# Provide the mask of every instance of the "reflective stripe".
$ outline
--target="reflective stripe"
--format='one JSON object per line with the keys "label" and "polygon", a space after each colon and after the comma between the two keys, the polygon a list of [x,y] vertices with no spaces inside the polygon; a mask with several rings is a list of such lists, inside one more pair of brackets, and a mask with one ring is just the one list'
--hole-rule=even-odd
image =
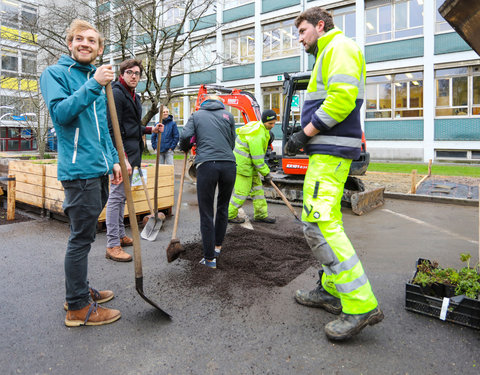
{"label": "reflective stripe", "polygon": [[323,89],[317,89],[317,91],[311,92],[307,92],[305,98],[306,102],[308,100],[319,100],[326,99],[327,95],[327,91]]}
{"label": "reflective stripe", "polygon": [[342,284],[335,284],[336,288],[339,293],[350,293],[356,290],[362,286],[368,283],[368,279],[365,273],[363,275],[356,279],[350,282]]}
{"label": "reflective stripe", "polygon": [[242,204],[240,204],[236,203],[233,199],[232,201],[231,199],[230,204],[236,207],[237,208],[241,208],[242,206]]}
{"label": "reflective stripe", "polygon": [[251,155],[250,157],[253,159],[257,160],[261,160],[264,159],[265,156],[263,155],[257,155],[255,156]]}
{"label": "reflective stripe", "polygon": [[263,186],[262,185],[258,185],[253,187],[252,187],[251,191],[256,191],[263,190]]}
{"label": "reflective stripe", "polygon": [[265,196],[263,195],[256,195],[252,196],[252,199],[255,200],[264,200],[265,198]]}
{"label": "reflective stripe", "polygon": [[259,165],[255,165],[256,168],[259,169],[261,169],[264,165],[265,167],[265,163],[263,163]]}
{"label": "reflective stripe", "polygon": [[249,197],[247,196],[242,196],[235,193],[232,195],[232,196],[240,200],[245,200]]}
{"label": "reflective stripe", "polygon": [[330,128],[331,128],[339,123],[339,122],[332,117],[327,113],[324,111],[323,107],[320,107],[316,112],[317,115],[323,123],[324,123]]}
{"label": "reflective stripe", "polygon": [[237,143],[242,146],[248,149],[249,149],[249,147],[248,143],[242,142],[238,136],[236,139],[236,143]]}
{"label": "reflective stripe", "polygon": [[327,85],[329,86],[334,83],[343,83],[350,84],[356,87],[360,87],[360,81],[354,77],[349,75],[343,74],[337,74],[330,77],[329,77]]}
{"label": "reflective stripe", "polygon": [[342,146],[350,147],[354,147],[361,148],[361,139],[348,137],[329,136],[321,135],[317,135],[312,138],[309,142],[309,144],[324,144]]}
{"label": "reflective stripe", "polygon": [[346,260],[338,264],[331,265],[329,268],[333,273],[338,275],[342,272],[350,270],[357,264],[358,264],[359,260],[358,256],[355,253],[353,256]]}
{"label": "reflective stripe", "polygon": [[241,150],[240,150],[236,147],[235,146],[234,152],[238,153],[238,154],[247,158],[250,158],[250,154],[247,153]]}

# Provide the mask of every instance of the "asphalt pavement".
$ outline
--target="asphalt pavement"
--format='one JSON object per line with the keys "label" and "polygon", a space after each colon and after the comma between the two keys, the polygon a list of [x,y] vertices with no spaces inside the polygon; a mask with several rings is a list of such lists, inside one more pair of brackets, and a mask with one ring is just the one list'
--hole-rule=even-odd
{"label": "asphalt pavement", "polygon": [[[437,260],[444,266],[461,267],[460,253],[469,251],[476,262],[478,251],[478,207],[387,199],[384,206],[359,218],[344,209],[345,228],[362,261],[386,319],[345,343],[332,343],[325,337],[323,326],[336,317],[324,311],[299,305],[292,299],[296,289],[315,287],[316,269],[310,268],[285,287],[255,291],[248,306],[241,305],[244,298],[224,300],[208,287],[185,284],[189,267],[184,259],[167,264],[165,252],[171,238],[173,219],[167,219],[155,243],[141,240],[145,294],[174,317],[171,321],[163,319],[157,311],[140,298],[135,289],[133,263],[117,263],[105,259],[106,233],[98,233],[89,258],[89,276],[91,285],[98,289],[112,289],[117,296],[106,305],[121,310],[122,319],[107,326],[69,328],[65,327],[63,258],[69,231],[68,225],[57,220],[37,218],[28,222],[0,226],[1,334],[0,366],[2,374],[344,374],[480,374],[480,331],[410,312],[405,310],[405,283],[412,277],[417,258]],[[199,239],[198,209],[194,185],[186,180],[177,237],[183,242]],[[276,216],[291,215],[286,206],[269,204],[270,213]],[[232,295],[250,292],[236,289],[232,279]],[[247,202],[245,212],[252,216],[251,202]]]}

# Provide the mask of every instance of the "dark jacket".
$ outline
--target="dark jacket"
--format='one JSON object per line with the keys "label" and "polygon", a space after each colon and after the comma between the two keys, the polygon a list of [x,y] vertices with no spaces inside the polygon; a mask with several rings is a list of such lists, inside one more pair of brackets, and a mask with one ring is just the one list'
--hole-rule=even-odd
{"label": "dark jacket", "polygon": [[235,145],[235,122],[232,114],[226,110],[222,102],[215,100],[205,100],[202,104],[199,110],[191,115],[180,136],[180,142],[188,142],[192,136],[196,136],[196,148],[195,165],[207,161],[230,161],[235,162],[235,157],[233,153],[233,149]]}
{"label": "dark jacket", "polygon": [[[179,140],[179,134],[176,122],[172,120],[174,116],[170,115],[167,118],[162,120],[162,122],[164,125],[164,131],[162,132],[160,152],[162,153],[166,152],[170,149],[174,150]],[[151,139],[152,148],[156,151],[158,140],[158,134],[153,132]]]}
{"label": "dark jacket", "polygon": [[[120,82],[116,81],[112,85],[113,92],[122,139],[124,148],[130,164],[133,168],[141,165],[141,158],[144,147],[144,143],[142,138],[143,134],[148,133],[147,128],[141,125],[142,112],[142,108],[139,96],[135,94],[135,101],[130,93]],[[114,138],[110,115],[108,112],[108,125],[112,139],[116,145]]]}
{"label": "dark jacket", "polygon": [[104,89],[93,77],[96,70],[95,66],[82,64],[68,56],[63,54],[57,64],[47,67],[40,77],[40,87],[52,119],[58,139],[58,181],[95,178],[112,173],[113,163],[118,163],[118,155],[112,143],[108,130],[106,118],[106,100]]}

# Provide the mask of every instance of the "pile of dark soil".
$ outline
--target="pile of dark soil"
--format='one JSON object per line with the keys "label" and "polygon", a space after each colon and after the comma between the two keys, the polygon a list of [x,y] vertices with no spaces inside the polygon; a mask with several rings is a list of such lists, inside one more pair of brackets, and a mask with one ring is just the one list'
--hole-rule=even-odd
{"label": "pile of dark soil", "polygon": [[33,220],[29,217],[21,214],[16,211],[15,214],[15,219],[13,220],[7,220],[7,209],[3,207],[0,206],[0,225],[10,224]]}
{"label": "pile of dark soil", "polygon": [[277,224],[265,224],[253,223],[254,230],[246,229],[239,225],[232,226],[225,237],[220,256],[217,260],[217,269],[213,270],[199,264],[199,262],[203,256],[201,242],[183,244],[185,251],[179,258],[191,261],[188,284],[199,286],[210,286],[215,293],[224,297],[228,296],[236,290],[250,291],[254,288],[267,288],[284,286],[311,266],[318,265],[303,235],[302,226],[289,217],[277,217]]}

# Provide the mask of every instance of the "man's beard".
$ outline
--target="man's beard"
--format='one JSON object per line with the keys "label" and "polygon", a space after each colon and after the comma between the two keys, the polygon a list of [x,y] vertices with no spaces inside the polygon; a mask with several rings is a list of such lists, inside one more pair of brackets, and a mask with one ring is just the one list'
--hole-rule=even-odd
{"label": "man's beard", "polygon": [[317,40],[314,44],[307,49],[306,48],[306,52],[314,56],[315,57],[317,57],[318,49]]}

